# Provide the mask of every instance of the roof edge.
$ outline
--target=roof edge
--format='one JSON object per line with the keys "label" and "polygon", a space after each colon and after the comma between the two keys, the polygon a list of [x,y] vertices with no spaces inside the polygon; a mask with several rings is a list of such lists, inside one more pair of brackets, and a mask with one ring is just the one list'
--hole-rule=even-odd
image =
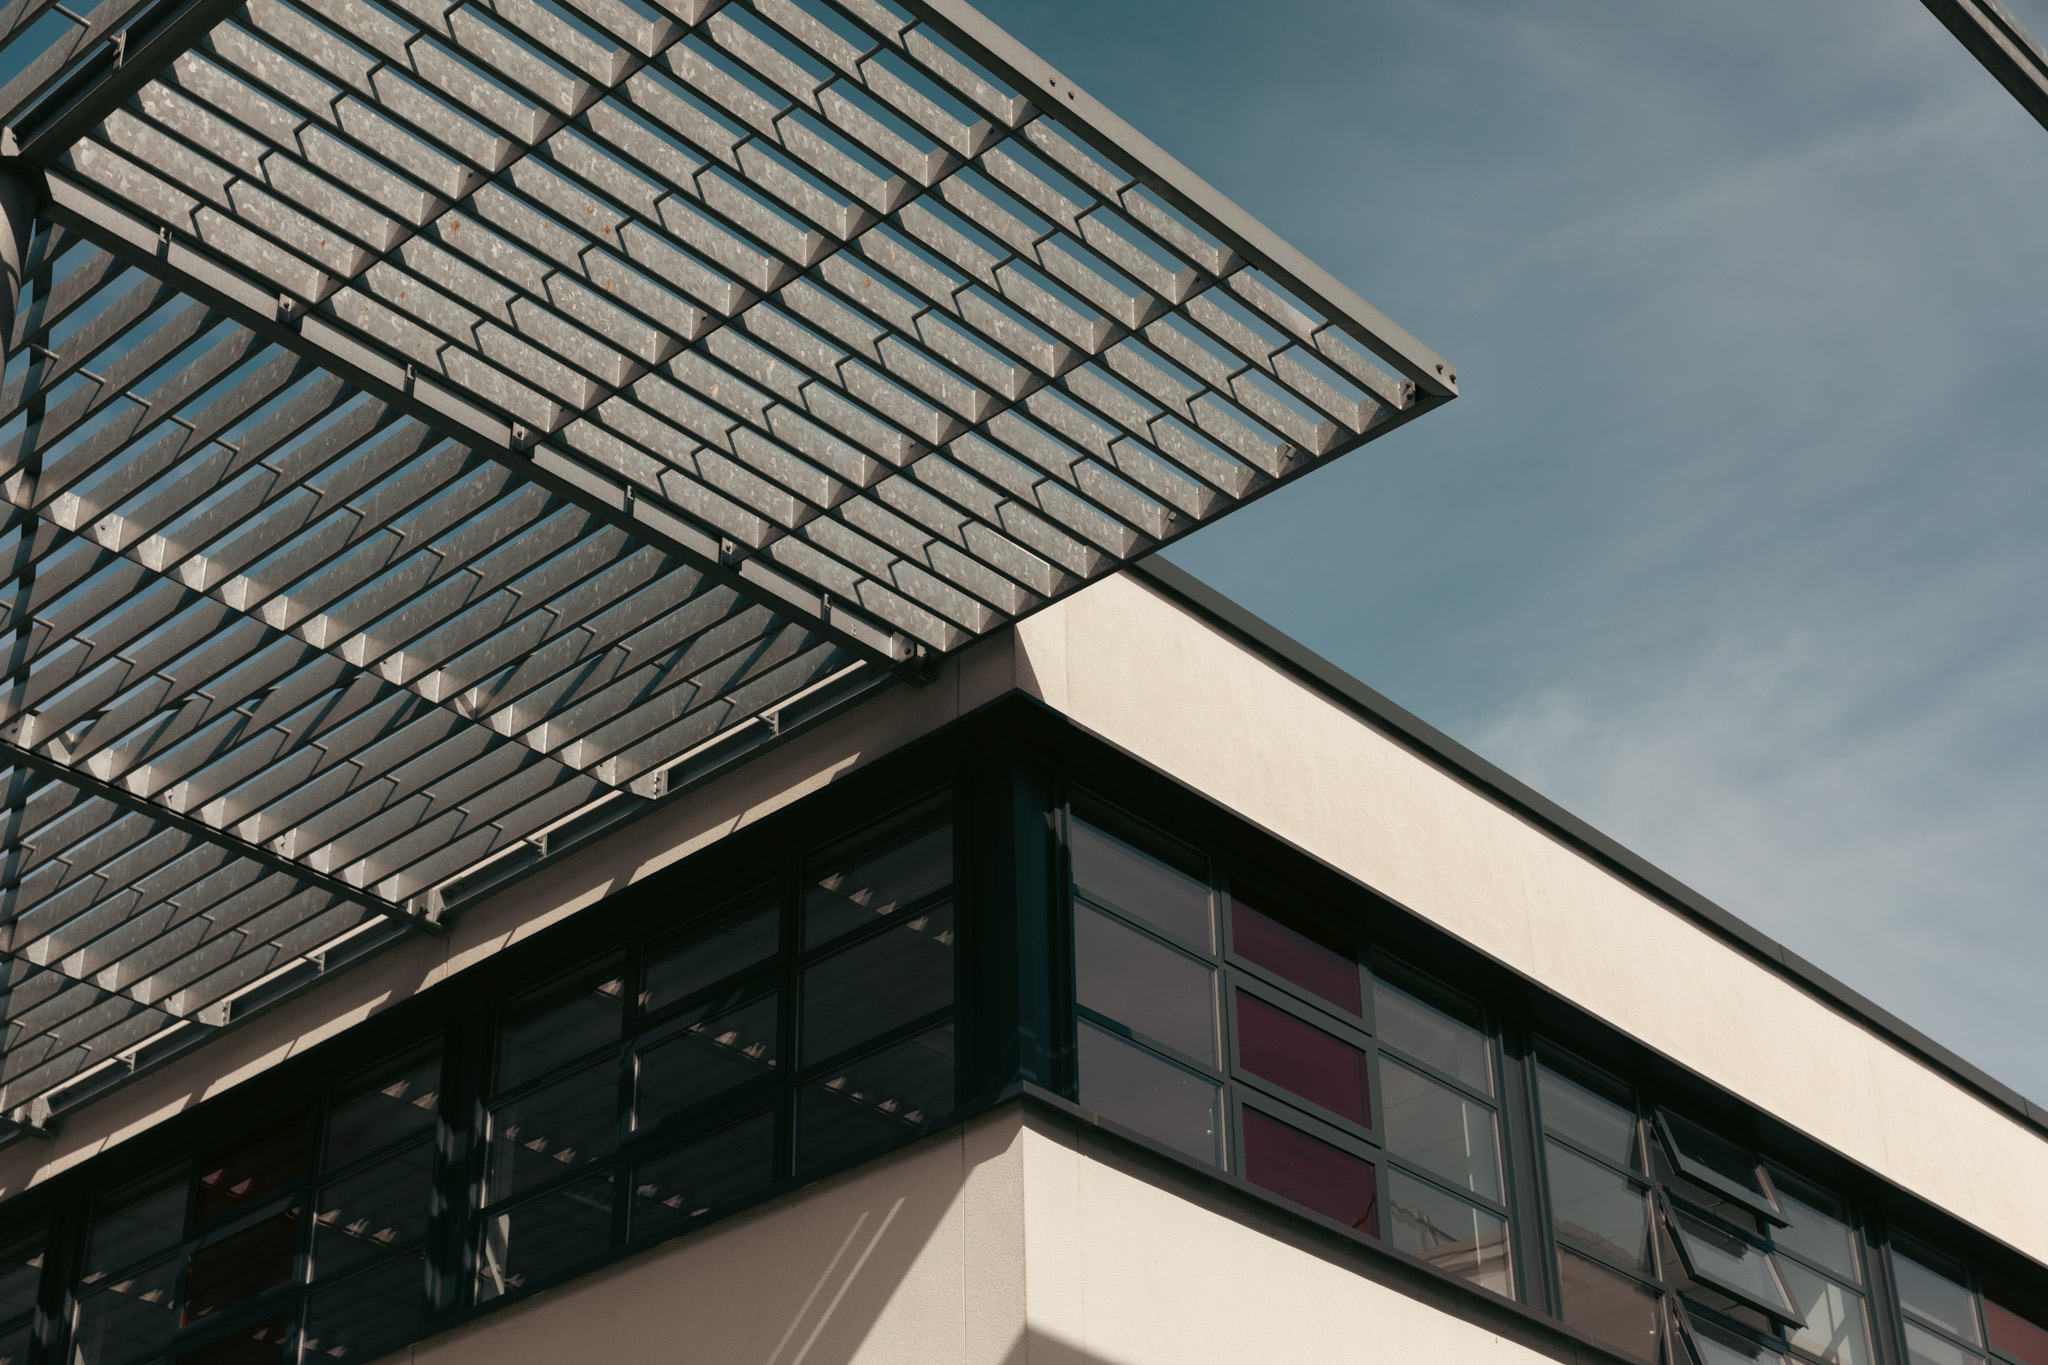
{"label": "roof edge", "polygon": [[1170,561],[1154,556],[1128,566],[1126,572],[1157,589],[1404,745],[1540,826],[1802,990],[1874,1032],[2041,1135],[2048,1138],[2048,1107],[2034,1102],[1500,768]]}

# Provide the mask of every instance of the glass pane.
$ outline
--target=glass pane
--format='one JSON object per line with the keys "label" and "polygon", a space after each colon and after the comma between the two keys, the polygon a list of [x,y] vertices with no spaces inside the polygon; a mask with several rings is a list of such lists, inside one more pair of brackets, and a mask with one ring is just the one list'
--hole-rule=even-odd
{"label": "glass pane", "polygon": [[1872,1365],[1873,1360],[1861,1295],[1789,1259],[1779,1258],[1779,1268],[1803,1324],[1790,1335],[1793,1345],[1835,1365]]}
{"label": "glass pane", "polygon": [[921,1124],[950,1112],[955,1104],[954,1025],[950,1021],[888,1048],[851,1061],[798,1091],[797,1152],[799,1168],[814,1169],[828,1162],[900,1139],[916,1131]]}
{"label": "glass pane", "polygon": [[9,1321],[32,1310],[36,1302],[42,1267],[42,1239],[39,1235],[33,1239],[18,1243],[0,1252],[0,1322]]}
{"label": "glass pane", "polygon": [[1682,1173],[1709,1186],[1741,1194],[1757,1205],[1775,1209],[1778,1205],[1763,1182],[1758,1161],[1744,1148],[1683,1117],[1666,1112],[1661,1114],[1662,1125],[1677,1145],[1676,1155]]}
{"label": "glass pane", "polygon": [[1702,1323],[1695,1319],[1690,1322],[1692,1340],[1698,1351],[1702,1365],[1785,1365],[1787,1358],[1782,1352],[1747,1338]]}
{"label": "glass pane", "polygon": [[1544,1127],[1567,1137],[1585,1149],[1631,1169],[1640,1169],[1637,1150],[1638,1127],[1634,1111],[1601,1095],[1545,1066],[1539,1068],[1539,1100]]}
{"label": "glass pane", "polygon": [[333,1105],[328,1121],[324,1165],[330,1169],[383,1149],[406,1138],[431,1132],[435,1124],[439,1085],[439,1062],[436,1058]]}
{"label": "glass pane", "polygon": [[1910,1365],[1985,1365],[1983,1357],[1908,1320],[1905,1324],[1905,1339]]}
{"label": "glass pane", "polygon": [[804,972],[801,1002],[801,1057],[806,1064],[834,1056],[875,1036],[949,1005],[953,998],[953,914],[951,906],[941,904],[819,962]]}
{"label": "glass pane", "polygon": [[1078,1026],[1079,1104],[1084,1107],[1210,1165],[1222,1165],[1218,1119],[1219,1085],[1083,1021]]}
{"label": "glass pane", "polygon": [[1546,1161],[1556,1235],[1606,1253],[1621,1262],[1647,1271],[1650,1267],[1647,1209],[1644,1192],[1622,1175],[1556,1143],[1546,1143]]}
{"label": "glass pane", "polygon": [[1981,1344],[1981,1335],[1978,1329],[1973,1294],[1962,1282],[1960,1268],[1945,1272],[1894,1249],[1893,1257],[1894,1273],[1901,1302],[1907,1311],[1973,1345]]}
{"label": "glass pane", "polygon": [[178,1356],[178,1365],[270,1365],[282,1361],[287,1335],[287,1319],[281,1314],[250,1327],[239,1329],[197,1350]]}
{"label": "glass pane", "polygon": [[1647,1363],[1658,1360],[1659,1295],[1633,1280],[1585,1258],[1560,1249],[1558,1256],[1559,1284],[1565,1322],[1621,1354]]}
{"label": "glass pane", "polygon": [[621,1035],[623,979],[617,964],[571,992],[515,1013],[501,1028],[493,1090],[502,1091],[547,1073],[607,1043],[615,1043]]}
{"label": "glass pane", "polygon": [[0,1365],[26,1365],[28,1351],[33,1333],[33,1322],[24,1323],[13,1330],[0,1335]]}
{"label": "glass pane", "polygon": [[325,1187],[317,1197],[312,1274],[323,1279],[414,1242],[425,1235],[432,1194],[433,1146],[425,1142]]}
{"label": "glass pane", "polygon": [[538,1283],[560,1272],[600,1256],[610,1248],[612,1213],[612,1181],[608,1171],[574,1182],[531,1203],[486,1219],[476,1298],[482,1303]]}
{"label": "glass pane", "polygon": [[1673,1224],[1684,1256],[1695,1276],[1763,1307],[1790,1313],[1792,1304],[1773,1267],[1769,1254],[1749,1241],[1681,1211],[1674,1211]]}
{"label": "glass pane", "polygon": [[187,1324],[239,1303],[294,1277],[299,1237],[299,1210],[293,1207],[193,1252],[189,1264],[182,1321]]}
{"label": "glass pane", "polygon": [[495,1107],[492,1111],[488,1195],[493,1202],[567,1170],[581,1162],[613,1151],[616,1136],[619,1074],[617,1065],[608,1059],[521,1098]]}
{"label": "glass pane", "polygon": [[1206,883],[1076,818],[1070,821],[1070,852],[1075,888],[1100,904],[1123,912],[1210,952],[1215,949],[1210,890]]}
{"label": "glass pane", "polygon": [[76,1327],[73,1338],[75,1365],[120,1365],[161,1347],[176,1323],[174,1292],[178,1262],[169,1259],[109,1282],[79,1300]]}
{"label": "glass pane", "polygon": [[1244,1174],[1253,1183],[1373,1237],[1378,1235],[1375,1167],[1366,1161],[1248,1106],[1243,1109]]}
{"label": "glass pane", "polygon": [[328,1360],[353,1362],[372,1360],[417,1333],[425,1313],[425,1270],[423,1256],[414,1252],[356,1277],[321,1289],[309,1296],[305,1313],[303,1361]]}
{"label": "glass pane", "polygon": [[1217,1057],[1214,969],[1084,904],[1076,903],[1074,910],[1077,997],[1081,1003],[1187,1055],[1215,1065]]}
{"label": "glass pane", "polygon": [[1383,1058],[1381,1075],[1388,1147],[1395,1154],[1415,1162],[1459,1187],[1498,1202],[1502,1197],[1494,1114],[1491,1110],[1389,1058]]}
{"label": "glass pane", "polygon": [[700,1012],[705,1015],[673,1034],[641,1049],[638,1055],[635,1127],[648,1128],[726,1091],[775,1074],[780,1016],[780,993],[776,992],[723,1009],[707,1006]]}
{"label": "glass pane", "polygon": [[1388,1173],[1393,1244],[1442,1269],[1504,1296],[1512,1296],[1506,1220],[1396,1169]]}
{"label": "glass pane", "polygon": [[2024,1309],[1998,1290],[1987,1291],[1984,1303],[1990,1342],[1997,1349],[2028,1365],[2048,1365],[2048,1325],[2044,1325],[2041,1315],[2030,1309]]}
{"label": "glass pane", "polygon": [[201,1164],[196,1215],[201,1223],[228,1211],[249,1206],[252,1201],[306,1174],[309,1123],[302,1115],[276,1130],[210,1154]]}
{"label": "glass pane", "polygon": [[[803,908],[805,945],[816,945],[866,925],[950,886],[953,874],[951,826],[941,825],[889,844],[852,855],[846,862],[816,878],[806,890]],[[819,859],[831,865],[842,861],[829,852]]]}
{"label": "glass pane", "polygon": [[182,1180],[124,1202],[97,1217],[89,1232],[83,1282],[91,1286],[111,1273],[174,1245],[181,1238],[185,1224],[186,1186]]}
{"label": "glass pane", "polygon": [[772,1111],[762,1111],[641,1164],[634,1169],[630,1235],[636,1239],[672,1232],[773,1182],[774,1126]]}
{"label": "glass pane", "polygon": [[1790,1223],[1773,1234],[1774,1244],[1820,1266],[1853,1283],[1860,1283],[1860,1270],[1855,1249],[1856,1235],[1844,1220],[1841,1202],[1822,1192],[1801,1187],[1787,1189],[1781,1184],[1778,1191],[1780,1203]]}
{"label": "glass pane", "polygon": [[649,1013],[663,1008],[748,967],[772,958],[779,948],[780,899],[771,892],[649,952],[640,1007]]}
{"label": "glass pane", "polygon": [[1235,953],[1354,1015],[1361,1013],[1360,971],[1351,946],[1336,943],[1330,936],[1245,889],[1234,892],[1231,908],[1231,935]]}
{"label": "glass pane", "polygon": [[1245,1071],[1274,1083],[1366,1128],[1371,1124],[1365,1052],[1240,989],[1235,996],[1239,1064]]}
{"label": "glass pane", "polygon": [[1495,1093],[1486,1035],[1471,1021],[1463,1020],[1377,977],[1373,985],[1376,1029],[1382,1042],[1486,1095]]}

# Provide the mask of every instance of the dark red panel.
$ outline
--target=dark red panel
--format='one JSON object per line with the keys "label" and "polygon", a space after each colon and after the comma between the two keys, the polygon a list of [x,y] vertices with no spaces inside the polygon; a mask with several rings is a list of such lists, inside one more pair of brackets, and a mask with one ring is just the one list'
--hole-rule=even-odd
{"label": "dark red panel", "polygon": [[290,1208],[193,1253],[189,1266],[183,1321],[188,1323],[237,1304],[293,1277],[299,1237],[299,1210]]}
{"label": "dark red panel", "polygon": [[1240,989],[1236,994],[1239,1065],[1247,1072],[1283,1087],[1367,1128],[1371,1125],[1365,1053],[1359,1049]]}
{"label": "dark red panel", "polygon": [[1991,1344],[2000,1351],[2028,1365],[2048,1365],[2048,1327],[2038,1320],[2040,1315],[2011,1306],[2005,1295],[1996,1290],[1986,1294],[1985,1308]]}
{"label": "dark red panel", "polygon": [[307,1167],[308,1120],[303,1115],[258,1137],[211,1154],[201,1165],[196,1218],[202,1222],[231,1209],[248,1206],[248,1202],[303,1175]]}
{"label": "dark red panel", "polygon": [[1232,944],[1237,954],[1355,1015],[1361,1012],[1360,973],[1352,951],[1317,934],[1308,926],[1256,893],[1239,888],[1232,897]]}
{"label": "dark red panel", "polygon": [[1375,1166],[1248,1106],[1243,1111],[1245,1175],[1253,1183],[1374,1237],[1378,1235]]}

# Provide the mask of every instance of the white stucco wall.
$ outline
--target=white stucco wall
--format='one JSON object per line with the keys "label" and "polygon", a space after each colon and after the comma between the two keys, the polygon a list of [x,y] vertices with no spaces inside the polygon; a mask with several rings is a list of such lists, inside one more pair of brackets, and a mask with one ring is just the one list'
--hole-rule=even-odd
{"label": "white stucco wall", "polygon": [[2048,1261],[2048,1140],[1411,751],[1158,592],[1127,576],[1104,581],[1022,624],[1020,670],[1033,690],[1079,723],[1354,877],[1819,1141],[2041,1261]]}
{"label": "white stucco wall", "polygon": [[790,1365],[1186,1365],[1191,1361],[1440,1362],[1444,1365],[1535,1365],[1546,1357],[1132,1174],[1104,1154],[1076,1125],[1013,1105],[953,1132],[587,1276],[386,1358],[390,1365],[552,1365],[594,1359],[613,1365],[669,1365],[677,1361]]}

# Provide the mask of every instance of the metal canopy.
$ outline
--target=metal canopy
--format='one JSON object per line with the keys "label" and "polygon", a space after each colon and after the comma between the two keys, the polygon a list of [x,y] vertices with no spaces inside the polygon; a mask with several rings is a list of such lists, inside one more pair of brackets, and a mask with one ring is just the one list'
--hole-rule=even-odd
{"label": "metal canopy", "polygon": [[13,632],[0,738],[7,827],[0,910],[9,955],[0,1111],[33,1126],[397,935],[439,929],[453,908],[767,740],[970,642],[1455,396],[1455,370],[961,3],[863,0],[101,0],[95,9],[19,0],[0,10],[0,117],[23,218],[0,421]]}

